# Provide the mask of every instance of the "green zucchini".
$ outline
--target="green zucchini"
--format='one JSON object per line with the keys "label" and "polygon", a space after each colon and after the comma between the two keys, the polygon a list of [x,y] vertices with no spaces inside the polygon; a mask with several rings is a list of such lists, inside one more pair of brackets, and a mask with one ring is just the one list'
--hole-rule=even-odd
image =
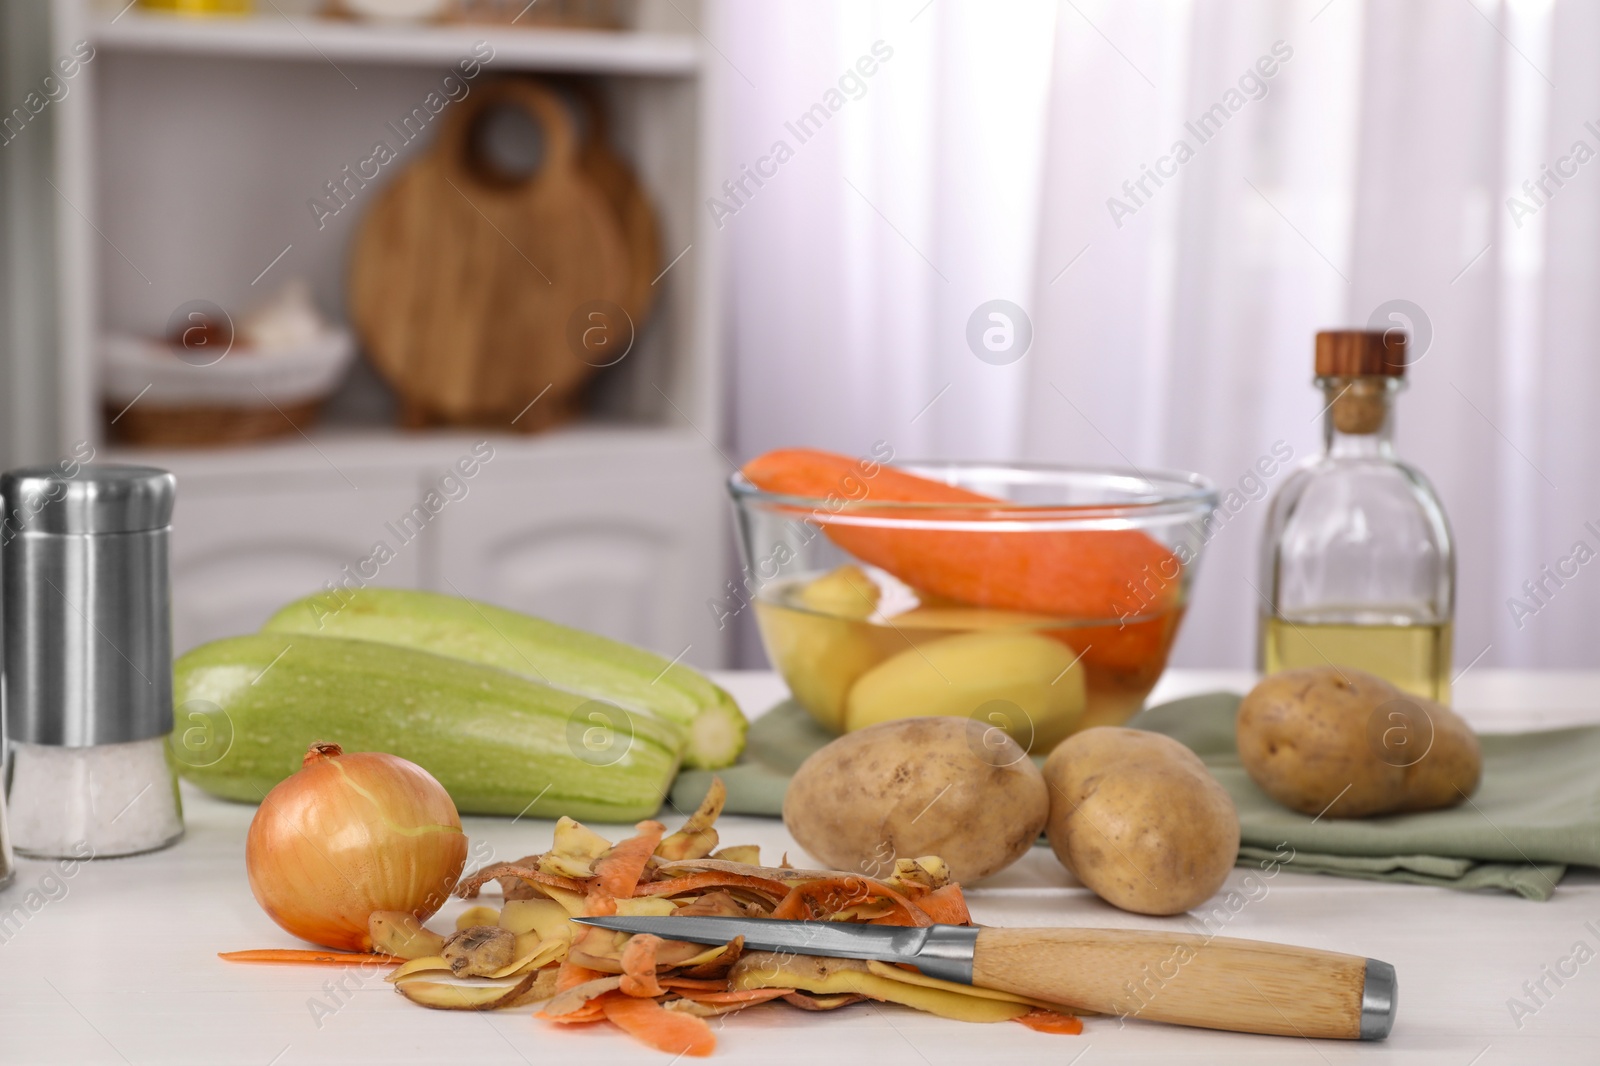
{"label": "green zucchini", "polygon": [[731,765],[743,750],[748,721],[729,695],[697,671],[630,645],[525,614],[458,597],[411,590],[367,588],[320,593],[286,605],[265,624],[263,632],[300,632],[401,645],[499,668],[587,697],[613,703],[637,715],[649,715],[676,724],[685,734],[684,764],[696,769],[717,769]]}
{"label": "green zucchini", "polygon": [[392,645],[301,634],[270,633],[219,640],[185,653],[174,665],[176,720],[172,753],[182,775],[206,791],[228,799],[259,802],[270,788],[299,768],[308,744],[334,741],[350,751],[385,751],[417,763],[438,778],[462,813],[544,817],[566,816],[603,822],[632,822],[655,814],[677,771],[683,736],[671,725],[487,666]]}

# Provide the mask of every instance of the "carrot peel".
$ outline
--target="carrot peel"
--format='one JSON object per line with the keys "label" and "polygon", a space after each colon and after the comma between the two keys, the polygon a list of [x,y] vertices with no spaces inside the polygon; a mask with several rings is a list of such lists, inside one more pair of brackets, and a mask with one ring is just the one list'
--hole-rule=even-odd
{"label": "carrot peel", "polygon": [[614,897],[627,898],[633,895],[650,859],[665,833],[665,826],[656,821],[642,821],[636,825],[637,835],[620,843],[595,863],[594,870],[599,886]]}
{"label": "carrot peel", "polygon": [[639,934],[629,938],[623,951],[621,961],[623,969],[620,988],[624,994],[637,997],[655,997],[663,994],[665,990],[658,982],[656,977],[657,951],[662,942],[661,938],[651,934]]}
{"label": "carrot peel", "polygon": [[1066,1035],[1077,1035],[1082,1033],[1083,1028],[1081,1020],[1074,1016],[1044,1009],[1036,1008],[1028,1013],[1018,1017],[1013,1020],[1035,1031],[1046,1033]]}
{"label": "carrot peel", "polygon": [[813,920],[878,898],[885,899],[895,904],[899,911],[873,920],[873,924],[899,925],[923,927],[933,924],[933,919],[904,896],[885,885],[866,878],[849,876],[806,882],[794,887],[772,912],[772,918]]}
{"label": "carrot peel", "polygon": [[406,960],[385,954],[302,949],[252,949],[218,953],[218,957],[226,961],[236,962],[308,964],[319,965],[346,965],[366,963],[375,963],[398,965]]}
{"label": "carrot peel", "polygon": [[914,900],[915,906],[923,912],[936,924],[959,925],[971,924],[971,917],[963,893],[959,884],[952,883],[944,886]]}
{"label": "carrot peel", "polygon": [[606,1018],[640,1041],[664,1053],[701,1057],[710,1055],[715,1049],[716,1039],[709,1026],[703,1019],[684,1013],[667,1010],[655,999],[622,996],[604,1001],[603,1008]]}

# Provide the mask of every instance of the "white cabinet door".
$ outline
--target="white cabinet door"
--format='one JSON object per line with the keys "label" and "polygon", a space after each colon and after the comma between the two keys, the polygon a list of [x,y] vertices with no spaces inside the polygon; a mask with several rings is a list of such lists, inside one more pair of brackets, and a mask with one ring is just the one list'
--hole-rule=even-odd
{"label": "white cabinet door", "polygon": [[444,509],[430,530],[440,571],[429,580],[434,587],[590,630],[704,667],[724,665],[724,641],[706,604],[724,580],[726,534],[730,521],[722,486],[726,474],[722,460],[700,439],[657,434],[648,448],[607,438],[537,455],[501,454],[486,464],[472,485],[470,496]]}
{"label": "white cabinet door", "polygon": [[[415,587],[423,570],[423,539],[401,546],[384,524],[408,512],[418,501],[416,476],[400,471],[382,477],[363,476],[359,492],[337,476],[285,479],[185,477],[181,471],[171,544],[174,644],[176,653],[220,637],[255,631],[276,610],[292,600],[345,580],[347,572],[370,584]],[[392,559],[380,566],[369,562],[370,580],[360,573],[364,561],[373,558],[375,544],[382,541],[395,548]]]}

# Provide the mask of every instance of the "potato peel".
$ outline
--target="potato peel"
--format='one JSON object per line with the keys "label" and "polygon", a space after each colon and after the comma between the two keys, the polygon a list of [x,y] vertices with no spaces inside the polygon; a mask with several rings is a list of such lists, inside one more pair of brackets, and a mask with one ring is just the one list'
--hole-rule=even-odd
{"label": "potato peel", "polygon": [[442,971],[449,972],[450,968],[450,962],[441,956],[432,956],[409,960],[386,977],[386,980],[392,983],[418,972]]}
{"label": "potato peel", "polygon": [[568,944],[567,940],[554,938],[538,942],[534,949],[518,958],[501,969],[487,976],[494,978],[502,978],[528,972],[533,972],[556,960],[564,954]]}
{"label": "potato peel", "polygon": [[597,978],[558,993],[548,1002],[540,1013],[541,1017],[556,1018],[573,1013],[597,997],[620,988],[622,977],[620,975]]}
{"label": "potato peel", "polygon": [[455,924],[455,931],[460,931],[477,926],[495,925],[499,918],[499,911],[492,907],[480,905],[468,908],[457,917]]}
{"label": "potato peel", "polygon": [[427,930],[407,914],[373,916],[374,938],[406,958],[387,978],[404,997],[429,1009],[480,1011],[539,1003],[537,1017],[561,1025],[614,1024],[649,1046],[705,1055],[716,1042],[703,1020],[766,1003],[820,1013],[867,999],[900,1003],[945,1017],[990,1022],[1015,1018],[1041,1031],[1070,1032],[1075,1021],[1058,1005],[938,981],[879,963],[746,951],[742,938],[711,946],[643,934],[635,936],[572,923],[570,918],[601,915],[654,916],[790,917],[922,926],[933,920],[971,924],[958,885],[937,855],[896,860],[892,875],[882,879],[841,872],[759,864],[759,848],[739,844],[720,848],[714,824],[727,798],[719,780],[693,815],[671,835],[658,822],[639,822],[635,835],[615,845],[572,819],[561,819],[550,851],[486,866],[461,881],[457,893],[471,900],[487,882],[500,882],[503,906],[481,903],[462,910],[449,937]]}
{"label": "potato peel", "polygon": [[452,972],[457,976],[477,976],[490,977],[510,964],[515,956],[517,945],[517,935],[497,925],[480,925],[462,929],[447,938],[439,954],[449,962]]}
{"label": "potato peel", "polygon": [[537,974],[528,974],[512,985],[479,983],[475,984],[454,983],[423,977],[413,977],[396,982],[396,989],[408,999],[430,1009],[451,1010],[491,1010],[514,1003],[536,983]]}
{"label": "potato peel", "polygon": [[422,926],[416,917],[408,912],[388,911],[375,911],[368,918],[369,933],[376,951],[404,959],[412,959],[438,955],[443,946],[444,937]]}

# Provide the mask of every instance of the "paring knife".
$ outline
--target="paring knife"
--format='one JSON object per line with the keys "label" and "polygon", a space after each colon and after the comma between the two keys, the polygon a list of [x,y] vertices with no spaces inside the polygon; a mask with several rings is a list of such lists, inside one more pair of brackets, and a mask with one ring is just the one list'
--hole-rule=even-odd
{"label": "paring knife", "polygon": [[747,949],[911,964],[926,976],[1023,995],[1090,1012],[1238,1032],[1339,1039],[1381,1040],[1389,1034],[1395,1017],[1397,988],[1395,969],[1386,962],[1339,953],[1254,941],[1175,932],[1069,928],[1009,928],[939,925],[920,928],[793,920],[672,916],[574,918],[580,923],[632,934],[646,933],[693,943],[720,944],[742,936]]}

